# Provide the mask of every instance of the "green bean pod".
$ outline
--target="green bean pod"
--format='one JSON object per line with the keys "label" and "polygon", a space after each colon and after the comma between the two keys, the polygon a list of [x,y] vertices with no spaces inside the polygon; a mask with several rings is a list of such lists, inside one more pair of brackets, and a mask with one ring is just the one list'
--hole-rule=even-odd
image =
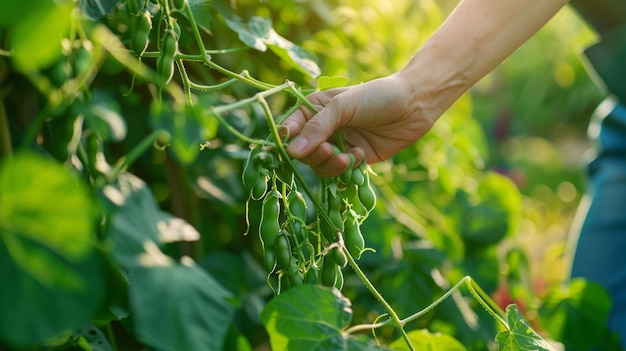
{"label": "green bean pod", "polygon": [[357,218],[349,212],[346,217],[344,234],[343,235],[345,247],[353,258],[358,259],[360,258],[365,248],[365,243],[364,238],[361,232],[359,224]]}
{"label": "green bean pod", "polygon": [[376,196],[373,188],[370,181],[369,176],[366,172],[365,177],[364,184],[358,188],[358,196],[361,203],[365,208],[369,212],[373,210],[376,204]]}
{"label": "green bean pod", "polygon": [[135,31],[131,39],[131,47],[134,52],[136,56],[142,56],[148,46],[149,42],[149,36],[152,29],[152,19],[150,13],[145,9],[138,14],[137,22],[137,26]]}
{"label": "green bean pod", "polygon": [[162,87],[168,84],[173,79],[174,70],[175,56],[178,50],[178,38],[174,30],[168,28],[165,32],[161,40],[161,52],[157,60],[157,71],[160,77],[160,84]]}
{"label": "green bean pod", "polygon": [[282,270],[287,271],[291,265],[292,259],[292,255],[291,248],[288,237],[287,237],[286,233],[281,233],[278,237],[276,241],[275,250],[276,260],[278,267]]}
{"label": "green bean pod", "polygon": [[276,191],[272,191],[264,198],[262,205],[262,219],[259,228],[259,235],[265,250],[269,248],[273,248],[276,244],[279,234],[280,229],[279,220],[279,213],[280,209],[279,202],[279,195]]}

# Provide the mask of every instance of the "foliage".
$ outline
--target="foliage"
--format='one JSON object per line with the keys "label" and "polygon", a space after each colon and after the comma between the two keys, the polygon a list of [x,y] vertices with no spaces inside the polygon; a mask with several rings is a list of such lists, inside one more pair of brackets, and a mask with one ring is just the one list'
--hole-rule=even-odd
{"label": "foliage", "polygon": [[[0,347],[14,349],[133,350],[249,350],[270,345],[273,349],[358,350],[396,349],[507,350],[551,349],[543,337],[556,339],[570,346],[579,342],[580,326],[561,322],[570,316],[585,315],[594,331],[589,345],[604,341],[608,297],[598,298],[599,286],[578,281],[567,291],[556,290],[542,303],[536,300],[527,276],[529,261],[522,249],[499,246],[515,235],[524,199],[511,179],[489,169],[489,141],[477,119],[472,95],[461,98],[427,136],[389,161],[364,170],[363,181],[317,178],[310,170],[287,155],[277,129],[283,118],[306,102],[306,93],[380,77],[399,68],[445,17],[446,7],[432,0],[383,2],[341,1],[304,1],[104,0],[19,2],[7,0],[0,14],[0,271],[6,282],[0,290]],[[518,306],[496,305],[491,298],[503,284],[518,289]],[[269,200],[276,213],[271,222],[281,232],[275,242],[256,229],[270,218]],[[247,159],[262,152],[252,188],[245,186]],[[332,283],[321,278],[330,256],[344,254],[349,267],[334,258]],[[346,246],[348,226],[364,236],[365,251],[357,245]],[[349,185],[372,192],[369,199],[347,196]],[[333,196],[341,200],[338,222],[328,210]],[[306,203],[304,214],[290,207],[301,195]],[[538,309],[541,317],[527,322],[521,312]],[[395,25],[418,30],[399,31],[388,23],[393,20]],[[313,271],[313,284],[299,284]]]}

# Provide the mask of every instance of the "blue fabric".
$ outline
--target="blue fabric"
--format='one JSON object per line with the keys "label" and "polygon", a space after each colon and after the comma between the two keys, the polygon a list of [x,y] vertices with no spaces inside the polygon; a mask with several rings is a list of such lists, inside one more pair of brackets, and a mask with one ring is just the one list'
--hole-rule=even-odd
{"label": "blue fabric", "polygon": [[588,193],[579,210],[584,217],[576,246],[571,273],[571,277],[582,277],[604,286],[612,298],[613,306],[608,322],[610,329],[620,334],[622,344],[626,346],[626,107],[614,100],[611,106],[607,108],[608,101],[600,106],[590,126],[590,134],[595,143],[596,155],[594,159],[589,165],[589,174]]}

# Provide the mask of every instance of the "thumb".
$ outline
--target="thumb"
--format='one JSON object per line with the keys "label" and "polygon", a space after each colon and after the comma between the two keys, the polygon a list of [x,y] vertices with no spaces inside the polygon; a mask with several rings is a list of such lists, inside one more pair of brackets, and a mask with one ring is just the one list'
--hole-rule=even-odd
{"label": "thumb", "polygon": [[302,158],[310,154],[318,148],[323,142],[327,141],[336,130],[343,125],[342,122],[343,117],[338,107],[337,100],[333,100],[317,114],[305,123],[297,137],[290,143],[287,149],[290,155],[296,158]]}

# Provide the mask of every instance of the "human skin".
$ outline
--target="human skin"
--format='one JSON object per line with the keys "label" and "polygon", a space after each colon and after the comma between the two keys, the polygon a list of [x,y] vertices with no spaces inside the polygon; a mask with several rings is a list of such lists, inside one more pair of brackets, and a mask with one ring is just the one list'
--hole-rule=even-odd
{"label": "human skin", "polygon": [[536,32],[566,4],[567,0],[462,0],[446,20],[417,52],[403,69],[391,75],[354,86],[318,92],[309,95],[308,99],[319,112],[315,114],[306,107],[299,108],[282,124],[291,139],[287,149],[291,156],[309,165],[318,175],[326,177],[339,175],[348,168],[351,162],[347,153],[333,154],[332,134],[339,129],[343,134],[347,152],[354,154],[358,163],[363,160],[370,164],[382,161],[412,144],[427,132],[445,111],[472,86],[496,67]]}

